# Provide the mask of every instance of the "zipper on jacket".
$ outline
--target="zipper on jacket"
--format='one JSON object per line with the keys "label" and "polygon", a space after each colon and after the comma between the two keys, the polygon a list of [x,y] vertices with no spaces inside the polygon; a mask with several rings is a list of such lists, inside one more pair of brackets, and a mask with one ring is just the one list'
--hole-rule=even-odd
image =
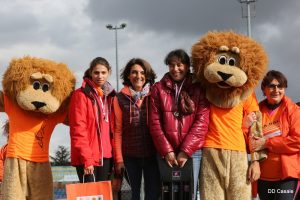
{"label": "zipper on jacket", "polygon": [[[103,151],[102,140],[100,128],[100,123],[99,125],[100,119],[100,115],[98,107],[99,106],[96,99],[95,101],[94,99],[94,105],[96,113],[96,117],[97,131],[100,139],[99,143],[100,141],[101,151],[101,165],[99,166],[103,166]],[[100,96],[99,98],[101,98]]]}
{"label": "zipper on jacket", "polygon": [[[144,151],[143,156],[144,154],[143,158],[144,158],[146,154],[147,144],[145,134],[144,130],[143,132],[142,130],[143,134],[143,140],[145,145],[142,145],[145,147],[143,149]],[[144,102],[142,104],[140,108],[142,108],[140,110],[140,117],[139,121],[141,121],[142,115],[141,114],[144,114],[141,112],[142,110],[143,105],[145,102],[145,100],[148,100],[146,99],[144,99]],[[141,123],[139,123],[140,128],[142,128],[141,125]],[[146,113],[147,115],[147,111],[146,109]]]}
{"label": "zipper on jacket", "polygon": [[[178,127],[178,132],[179,140],[179,144],[181,144],[182,140],[182,138],[181,135],[182,137],[181,131],[182,133],[181,128],[182,130],[181,123],[182,117],[181,120],[177,119]],[[181,145],[179,145],[179,146],[180,146]]]}

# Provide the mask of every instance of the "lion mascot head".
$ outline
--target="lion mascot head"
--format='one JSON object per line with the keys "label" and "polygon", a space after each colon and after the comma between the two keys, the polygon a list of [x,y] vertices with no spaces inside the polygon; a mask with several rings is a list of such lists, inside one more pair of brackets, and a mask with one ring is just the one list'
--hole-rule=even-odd
{"label": "lion mascot head", "polygon": [[231,32],[210,32],[205,35],[196,43],[192,46],[192,59],[193,69],[196,78],[206,89],[206,96],[210,102],[219,107],[224,108],[230,108],[235,106],[248,97],[253,91],[266,72],[268,63],[267,55],[262,46],[252,39],[246,36]]}
{"label": "lion mascot head", "polygon": [[2,83],[4,92],[10,100],[17,103],[23,110],[37,112],[45,114],[51,114],[66,109],[70,96],[75,87],[75,78],[73,74],[65,64],[60,63],[40,58],[31,57],[27,56],[19,59],[14,59],[10,62],[9,66],[4,74],[3,81]]}

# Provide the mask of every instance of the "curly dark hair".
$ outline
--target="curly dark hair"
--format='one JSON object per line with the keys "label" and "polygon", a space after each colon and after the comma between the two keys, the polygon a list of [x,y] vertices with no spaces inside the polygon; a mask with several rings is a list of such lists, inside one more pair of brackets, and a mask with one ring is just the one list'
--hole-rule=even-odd
{"label": "curly dark hair", "polygon": [[130,81],[128,78],[128,77],[130,74],[131,68],[136,64],[140,65],[143,69],[145,73],[146,83],[150,83],[150,85],[153,85],[155,82],[156,76],[157,78],[156,74],[149,63],[145,60],[140,58],[132,58],[126,65],[123,69],[123,70],[120,76],[123,81],[123,85],[130,86],[132,86]]}

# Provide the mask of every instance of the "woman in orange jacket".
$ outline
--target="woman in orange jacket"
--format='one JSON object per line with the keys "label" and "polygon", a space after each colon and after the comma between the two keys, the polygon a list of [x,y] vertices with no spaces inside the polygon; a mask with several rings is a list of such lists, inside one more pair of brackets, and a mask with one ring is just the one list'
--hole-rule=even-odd
{"label": "woman in orange jacket", "polygon": [[287,78],[279,71],[272,70],[267,73],[262,82],[261,88],[266,99],[260,102],[260,110],[262,114],[263,130],[264,138],[252,138],[252,150],[255,151],[262,149],[268,149],[268,158],[260,163],[261,171],[261,175],[258,184],[258,193],[261,200],[270,200],[274,199],[279,200],[293,200],[295,195],[298,181],[300,178],[300,108],[289,98],[285,94],[285,90],[287,87]]}

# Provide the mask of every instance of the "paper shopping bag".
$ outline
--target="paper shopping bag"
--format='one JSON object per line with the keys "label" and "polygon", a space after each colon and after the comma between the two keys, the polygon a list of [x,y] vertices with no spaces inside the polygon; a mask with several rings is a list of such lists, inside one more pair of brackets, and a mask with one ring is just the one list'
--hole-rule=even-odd
{"label": "paper shopping bag", "polygon": [[67,200],[113,200],[112,195],[111,181],[101,181],[99,182],[80,183],[76,184],[67,184],[66,186]]}

